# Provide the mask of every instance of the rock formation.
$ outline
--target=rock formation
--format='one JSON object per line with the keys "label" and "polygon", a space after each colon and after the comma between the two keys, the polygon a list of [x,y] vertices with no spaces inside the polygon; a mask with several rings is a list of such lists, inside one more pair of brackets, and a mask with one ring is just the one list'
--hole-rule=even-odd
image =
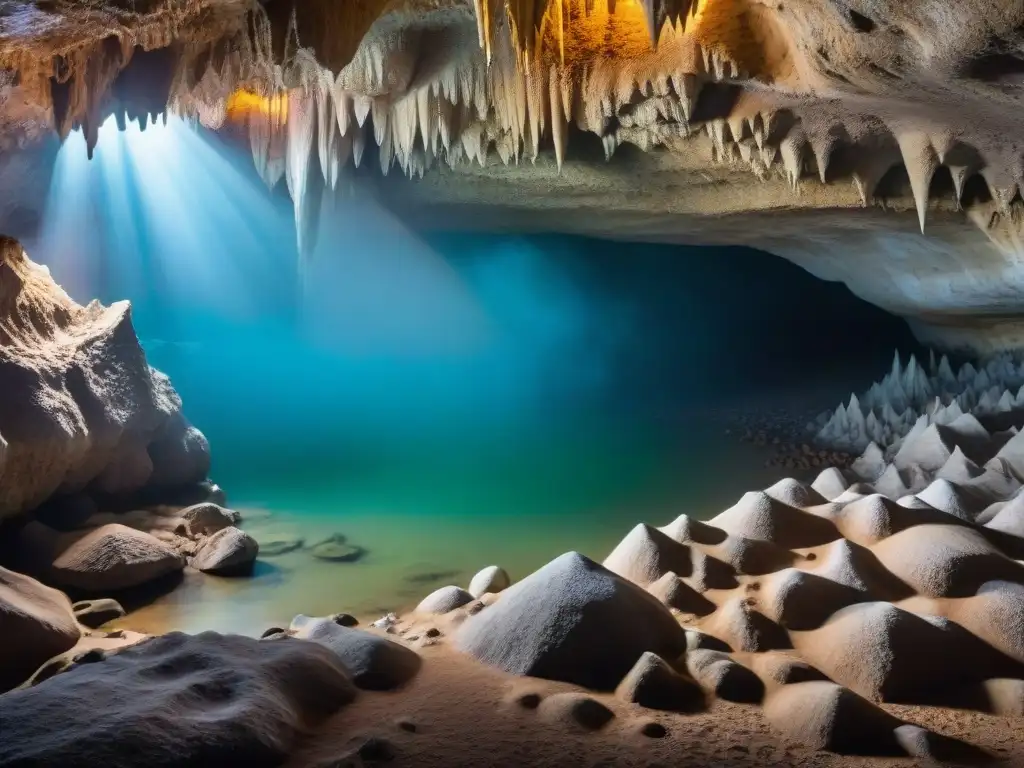
{"label": "rock formation", "polygon": [[[1024,10],[1005,0],[977,0],[949,5],[924,2],[834,3],[816,0],[769,4],[747,0],[695,0],[675,4],[578,0],[383,3],[370,0],[343,9],[325,0],[152,1],[129,10],[115,2],[92,2],[88,12],[65,4],[30,2],[0,18],[0,143],[30,153],[44,135],[81,128],[91,151],[105,117],[145,124],[168,109],[211,128],[239,132],[268,185],[284,180],[294,201],[301,249],[308,256],[314,248],[322,193],[347,188],[355,177],[415,221],[434,226],[562,230],[617,238],[757,245],[792,260],[825,279],[845,281],[859,296],[910,319],[919,337],[946,346],[990,350],[1021,345],[1020,196],[1024,162],[1016,142]],[[21,199],[0,226],[8,230],[40,209],[40,200]],[[417,180],[369,178],[397,168]]]}
{"label": "rock formation", "polygon": [[[975,419],[1024,411],[1024,363],[1011,354],[993,355],[978,367],[968,361],[955,372],[944,354],[937,362],[933,352],[926,368],[912,354],[904,368],[897,350],[890,373],[860,395],[852,394],[848,403],[839,405],[834,413],[824,412],[807,428],[817,442],[832,448],[865,453],[859,462],[865,469],[882,461],[883,455],[901,453],[905,463],[912,461],[912,451],[918,451],[920,459],[938,464],[925,469],[936,470],[952,456],[951,450],[939,447],[937,443],[955,441],[970,455],[989,444],[990,435]],[[930,434],[948,434],[931,441],[917,442],[916,436],[932,425],[937,427]],[[900,450],[909,433],[916,448]]]}
{"label": "rock formation", "polygon": [[181,416],[181,402],[166,376],[150,367],[132,326],[130,307],[126,301],[103,307],[96,301],[85,307],[78,306],[54,283],[46,269],[31,262],[15,240],[0,238],[0,412],[0,519],[30,511],[54,496],[86,490],[110,496],[131,495],[160,485],[171,489],[205,480],[209,467],[209,453],[205,438]]}

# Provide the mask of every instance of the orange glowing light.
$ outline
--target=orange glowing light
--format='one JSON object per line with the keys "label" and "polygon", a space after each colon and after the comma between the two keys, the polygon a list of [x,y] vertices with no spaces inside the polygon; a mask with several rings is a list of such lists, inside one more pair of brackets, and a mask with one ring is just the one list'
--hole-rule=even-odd
{"label": "orange glowing light", "polygon": [[242,121],[255,114],[263,115],[283,124],[287,121],[288,113],[288,98],[287,93],[276,93],[270,96],[266,96],[245,90],[237,90],[229,98],[226,109],[228,117],[234,121]]}

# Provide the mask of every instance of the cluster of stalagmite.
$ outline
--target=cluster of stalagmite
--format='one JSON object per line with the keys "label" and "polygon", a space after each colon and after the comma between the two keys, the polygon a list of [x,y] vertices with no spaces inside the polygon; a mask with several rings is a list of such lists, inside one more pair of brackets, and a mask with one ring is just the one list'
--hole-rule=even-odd
{"label": "cluster of stalagmite", "polygon": [[848,403],[839,405],[835,411],[820,414],[816,422],[807,425],[808,431],[814,434],[816,441],[831,448],[859,453],[871,444],[891,456],[900,449],[906,436],[921,424],[947,426],[957,421],[966,414],[982,417],[1007,414],[1024,409],[1024,363],[1008,353],[993,356],[977,367],[969,361],[954,372],[945,354],[937,361],[931,352],[927,369],[912,355],[904,368],[896,352],[891,372],[860,395],[852,394]]}

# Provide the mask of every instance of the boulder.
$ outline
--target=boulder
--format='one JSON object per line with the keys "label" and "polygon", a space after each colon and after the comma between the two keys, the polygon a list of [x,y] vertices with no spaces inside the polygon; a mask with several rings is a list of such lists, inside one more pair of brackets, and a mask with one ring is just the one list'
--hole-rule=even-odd
{"label": "boulder", "polygon": [[182,510],[179,514],[188,536],[208,536],[226,528],[237,525],[241,519],[240,514],[233,510],[227,509],[216,504],[207,502],[193,505]]}
{"label": "boulder", "polygon": [[428,595],[417,605],[414,612],[439,615],[448,613],[473,601],[474,596],[468,592],[456,586],[447,586],[438,589]]}
{"label": "boulder", "polygon": [[705,696],[703,691],[694,680],[675,671],[661,657],[649,652],[643,654],[616,689],[616,696],[622,700],[652,709],[686,713],[699,711],[705,708]]}
{"label": "boulder", "polygon": [[0,567],[0,694],[26,681],[38,667],[51,658],[72,648],[81,637],[81,630],[75,618],[70,601],[64,594],[29,577]]}
{"label": "boulder", "polygon": [[191,567],[199,571],[224,575],[235,575],[250,572],[259,552],[259,544],[250,536],[236,527],[229,527],[218,531],[201,542],[190,562]]}
{"label": "boulder", "polygon": [[499,593],[510,586],[510,579],[506,571],[498,566],[493,565],[485,568],[478,572],[471,580],[467,591],[474,598],[478,598],[487,593]]}
{"label": "boulder", "polygon": [[901,722],[867,700],[847,689],[828,681],[814,681],[781,686],[765,701],[764,714],[770,725],[787,737],[812,749],[826,749],[837,753],[882,756],[896,756],[904,754],[893,731]]}
{"label": "boulder", "polygon": [[183,569],[185,561],[181,555],[151,535],[119,524],[108,524],[81,534],[64,534],[59,538],[57,547],[60,552],[48,570],[49,579],[61,586],[91,592],[112,592],[136,586]]}
{"label": "boulder", "polygon": [[90,628],[96,628],[108,622],[126,616],[126,611],[117,601],[107,598],[92,600],[85,600],[74,603],[72,607],[75,617],[80,624]]}
{"label": "boulder", "polygon": [[262,768],[281,765],[301,737],[354,698],[356,690],[338,656],[312,642],[262,642],[245,637],[208,632],[193,636],[175,632],[151,639],[90,664],[80,664],[33,687],[0,696],[0,720],[3,724],[3,737],[0,741],[0,766],[103,766],[107,768],[183,768],[237,765]]}
{"label": "boulder", "polygon": [[403,645],[372,633],[340,624],[336,617],[315,618],[299,615],[292,620],[289,633],[294,637],[314,642],[331,649],[338,657],[352,676],[357,686],[369,690],[390,690],[400,687],[412,679],[421,667],[421,658],[417,653]]}
{"label": "boulder", "polygon": [[455,647],[479,660],[516,675],[527,675],[574,683],[588,688],[613,690],[644,652],[650,651],[667,658],[676,658],[686,645],[685,633],[667,609],[646,591],[578,553],[570,551],[504,591],[499,600],[485,610],[467,619],[454,636]]}

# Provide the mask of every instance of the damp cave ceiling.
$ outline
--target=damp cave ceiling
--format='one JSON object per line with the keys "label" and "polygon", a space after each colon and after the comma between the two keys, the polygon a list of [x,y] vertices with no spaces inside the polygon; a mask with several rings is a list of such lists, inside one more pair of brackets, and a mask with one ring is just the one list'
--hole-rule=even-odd
{"label": "damp cave ceiling", "polygon": [[[213,129],[241,131],[268,186],[284,181],[294,202],[302,252],[312,251],[324,191],[375,195],[423,226],[571,232],[619,239],[755,245],[790,259],[825,279],[845,281],[856,294],[910,319],[922,339],[980,350],[1024,344],[1024,272],[1020,265],[1024,152],[1019,131],[1024,115],[1024,4],[1018,0],[483,0],[471,3],[454,0],[60,0],[0,1],[0,148],[19,169],[44,138],[80,127],[91,145],[104,119],[151,121],[168,109]],[[0,157],[0,184],[7,202],[31,192],[12,188]]]}

